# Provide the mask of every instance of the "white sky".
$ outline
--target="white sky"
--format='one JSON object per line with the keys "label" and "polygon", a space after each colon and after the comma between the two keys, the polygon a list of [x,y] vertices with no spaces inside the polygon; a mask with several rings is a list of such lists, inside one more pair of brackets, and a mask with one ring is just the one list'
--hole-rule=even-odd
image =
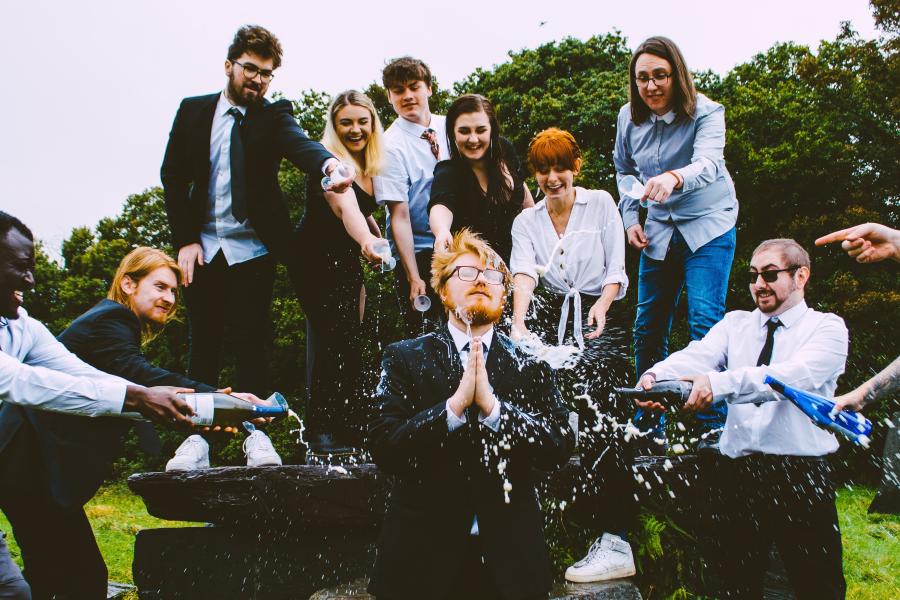
{"label": "white sky", "polygon": [[[571,36],[583,39],[618,28],[632,47],[653,34],[667,35],[679,44],[691,69],[711,69],[722,74],[777,42],[792,41],[816,47],[821,39],[835,39],[842,21],[849,20],[864,39],[877,37],[867,0],[704,0],[692,2],[645,0],[641,2],[549,0],[422,2],[422,10],[406,3],[348,0],[328,2],[235,2],[228,0],[161,0],[7,1],[3,5],[5,46],[0,101],[3,134],[0,143],[0,208],[21,218],[54,252],[75,225],[93,225],[102,217],[118,213],[126,196],[159,183],[159,168],[174,113],[182,97],[216,91],[224,85],[223,60],[234,31],[245,22],[263,25],[279,36],[285,51],[284,63],[269,89],[294,97],[308,87],[331,93],[377,81],[386,59],[408,53],[426,61],[444,88],[479,68],[504,62],[508,52]],[[445,14],[427,14],[427,8],[452,6]]]}

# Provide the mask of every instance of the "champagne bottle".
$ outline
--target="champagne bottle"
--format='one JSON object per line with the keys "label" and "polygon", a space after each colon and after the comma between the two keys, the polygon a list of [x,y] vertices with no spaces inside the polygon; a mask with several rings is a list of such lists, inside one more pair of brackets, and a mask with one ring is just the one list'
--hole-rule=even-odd
{"label": "champagne bottle", "polygon": [[654,383],[650,391],[639,388],[623,388],[619,387],[612,389],[615,393],[621,396],[637,400],[658,402],[667,408],[681,409],[687,401],[692,389],[692,382],[679,380],[661,380]]}
{"label": "champagne bottle", "polygon": [[195,414],[191,419],[196,424],[202,426],[237,426],[243,422],[262,417],[278,417],[287,415],[289,410],[286,402],[281,394],[275,393],[268,399],[271,405],[259,405],[251,403],[232,395],[216,392],[209,393],[194,393],[178,394],[193,410]]}
{"label": "champagne bottle", "polygon": [[787,385],[767,375],[764,380],[772,389],[786,397],[815,423],[822,427],[838,433],[848,438],[852,441],[864,447],[868,447],[872,428],[872,423],[865,417],[852,411],[845,410],[839,411],[835,410],[835,403],[828,399]]}

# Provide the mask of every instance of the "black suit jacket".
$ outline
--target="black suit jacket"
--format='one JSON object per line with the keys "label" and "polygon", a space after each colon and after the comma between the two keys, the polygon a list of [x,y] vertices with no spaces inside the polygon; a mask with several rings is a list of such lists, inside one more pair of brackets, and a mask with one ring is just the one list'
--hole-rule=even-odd
{"label": "black suit jacket", "polygon": [[[33,409],[4,402],[0,408],[0,482],[7,490],[18,489],[32,493],[49,494],[56,503],[65,508],[81,506],[91,498],[109,474],[113,461],[120,455],[123,440],[133,422],[121,418],[105,417],[94,418]],[[151,365],[140,351],[140,322],[130,309],[112,300],[103,300],[74,321],[57,338],[71,351],[85,362],[103,371],[144,386],[169,385],[193,388],[199,391],[215,391],[212,386],[196,382],[183,375]]]}
{"label": "black suit jacket", "polygon": [[[278,180],[279,163],[284,158],[312,176],[320,178],[323,163],[332,156],[320,143],[309,139],[294,118],[290,101],[282,100],[272,103],[265,100],[261,104],[249,106],[241,125],[242,138],[245,154],[248,219],[264,244],[278,257],[283,259],[288,256],[292,230],[288,209],[284,202]],[[200,241],[200,232],[207,215],[210,168],[210,137],[215,108],[221,93],[183,99],[174,120],[161,169],[166,207],[175,249]]]}
{"label": "black suit jacket", "polygon": [[[391,345],[385,351],[373,415],[370,420],[368,445],[380,469],[396,477],[380,538],[370,592],[394,599],[447,597],[450,578],[458,572],[475,514],[488,566],[503,598],[531,597],[551,588],[552,570],[543,533],[543,517],[535,494],[535,469],[550,470],[562,466],[572,453],[575,438],[551,370],[545,364],[526,361],[507,337],[496,331],[487,359],[488,376],[501,408],[500,429],[496,432],[479,423],[475,412],[471,410],[465,425],[452,432],[448,431],[446,401],[457,389],[463,370],[449,331],[445,330]],[[506,479],[512,486],[507,504],[503,486]]]}

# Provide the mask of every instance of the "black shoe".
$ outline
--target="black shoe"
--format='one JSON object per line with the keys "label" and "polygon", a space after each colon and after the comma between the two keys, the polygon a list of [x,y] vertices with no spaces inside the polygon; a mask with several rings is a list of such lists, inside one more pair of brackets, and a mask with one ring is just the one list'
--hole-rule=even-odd
{"label": "black shoe", "polygon": [[701,438],[697,445],[697,453],[716,454],[721,454],[719,446],[722,430],[722,428],[717,428],[709,431],[701,436]]}

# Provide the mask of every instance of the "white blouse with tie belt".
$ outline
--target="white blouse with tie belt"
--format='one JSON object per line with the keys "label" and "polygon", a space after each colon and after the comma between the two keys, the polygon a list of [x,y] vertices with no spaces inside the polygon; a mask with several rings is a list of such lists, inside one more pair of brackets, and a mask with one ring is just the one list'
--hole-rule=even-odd
{"label": "white blouse with tie belt", "polygon": [[625,270],[625,238],[622,219],[610,194],[601,190],[592,190],[576,187],[574,204],[564,234],[558,236],[543,199],[533,207],[524,209],[514,221],[512,229],[513,245],[510,268],[513,275],[523,273],[538,282],[541,275],[544,279],[544,285],[556,294],[565,295],[558,330],[558,343],[562,344],[565,336],[570,299],[574,299],[574,336],[579,346],[583,348],[581,313],[581,293],[599,297],[604,287],[617,282],[621,286],[615,300],[621,299],[626,293],[628,280]]}

